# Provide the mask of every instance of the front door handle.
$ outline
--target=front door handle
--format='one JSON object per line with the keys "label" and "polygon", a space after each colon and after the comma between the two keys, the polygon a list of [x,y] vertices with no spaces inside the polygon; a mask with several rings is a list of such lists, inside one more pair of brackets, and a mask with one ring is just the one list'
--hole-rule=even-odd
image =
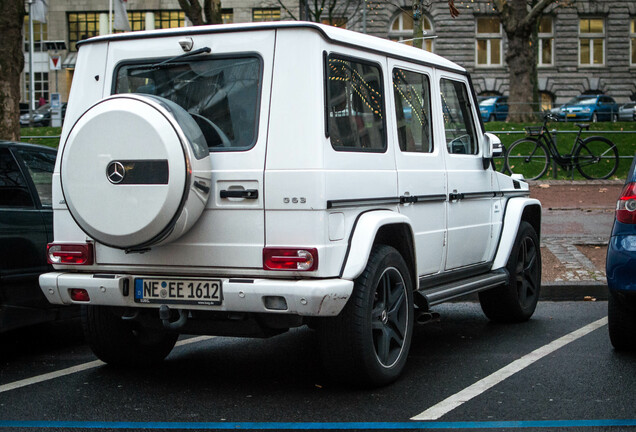
{"label": "front door handle", "polygon": [[248,189],[246,190],[220,190],[220,198],[233,198],[254,199],[258,199],[258,189]]}

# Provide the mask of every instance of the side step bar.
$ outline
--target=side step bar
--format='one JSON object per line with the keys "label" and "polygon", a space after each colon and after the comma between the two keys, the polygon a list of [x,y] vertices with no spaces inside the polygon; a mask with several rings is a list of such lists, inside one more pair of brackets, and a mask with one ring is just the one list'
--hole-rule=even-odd
{"label": "side step bar", "polygon": [[507,283],[508,279],[508,272],[503,268],[491,272],[465,279],[429,288],[420,289],[416,293],[420,295],[425,301],[428,308],[433,306],[462,296],[496,287]]}

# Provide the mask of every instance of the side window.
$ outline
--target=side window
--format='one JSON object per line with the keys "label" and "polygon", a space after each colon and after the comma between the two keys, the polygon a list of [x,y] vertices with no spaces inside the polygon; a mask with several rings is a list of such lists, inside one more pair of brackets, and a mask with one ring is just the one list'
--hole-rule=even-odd
{"label": "side window", "polygon": [[465,83],[448,79],[441,79],[440,84],[442,106],[446,140],[449,153],[454,154],[477,154],[479,150],[474,124],[470,101]]}
{"label": "side window", "polygon": [[385,115],[384,110],[384,95],[381,70],[378,66],[360,60],[356,60],[335,56],[328,56],[326,68],[327,90],[327,125],[331,143],[334,149],[338,151],[351,151],[384,152],[386,148]]}
{"label": "side window", "polygon": [[42,207],[52,207],[52,178],[56,155],[55,153],[36,151],[18,150],[19,153],[27,168],[37,191]]}
{"label": "side window", "polygon": [[421,152],[428,153],[433,151],[433,145],[431,125],[430,92],[430,81],[427,75],[395,68],[393,72],[393,79],[399,146],[402,151],[411,152]]}
{"label": "side window", "polygon": [[34,204],[31,198],[27,184],[25,179],[20,171],[16,161],[7,149],[0,149],[0,207],[25,208],[33,208]]}

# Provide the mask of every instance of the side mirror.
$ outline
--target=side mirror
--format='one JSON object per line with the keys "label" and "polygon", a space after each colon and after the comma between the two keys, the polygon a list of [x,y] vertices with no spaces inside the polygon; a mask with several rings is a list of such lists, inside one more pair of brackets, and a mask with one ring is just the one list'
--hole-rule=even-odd
{"label": "side mirror", "polygon": [[485,133],[486,141],[487,146],[489,150],[489,157],[499,157],[503,155],[503,146],[500,139],[495,135],[490,132]]}
{"label": "side mirror", "polygon": [[500,139],[495,135],[488,132],[484,134],[485,142],[483,158],[483,163],[484,169],[487,169],[491,164],[493,157],[499,157],[503,155],[503,146]]}

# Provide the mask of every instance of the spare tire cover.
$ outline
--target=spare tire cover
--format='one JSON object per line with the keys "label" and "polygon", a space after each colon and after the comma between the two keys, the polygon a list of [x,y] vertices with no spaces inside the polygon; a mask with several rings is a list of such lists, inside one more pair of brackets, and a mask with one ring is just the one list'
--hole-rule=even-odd
{"label": "spare tire cover", "polygon": [[82,230],[95,240],[109,246],[124,249],[139,249],[172,241],[187,231],[196,221],[206,204],[210,188],[211,169],[208,149],[204,138],[197,124],[185,110],[169,100],[150,95],[124,94],[106,98],[89,108],[73,126],[64,145],[60,168],[62,189],[69,211]]}

